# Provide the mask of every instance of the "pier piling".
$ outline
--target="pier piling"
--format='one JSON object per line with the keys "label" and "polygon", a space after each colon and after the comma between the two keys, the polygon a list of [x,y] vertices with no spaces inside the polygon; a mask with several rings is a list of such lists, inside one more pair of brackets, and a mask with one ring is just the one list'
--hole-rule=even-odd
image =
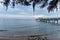
{"label": "pier piling", "polygon": [[56,21],[58,25],[58,20],[60,20],[60,18],[40,18],[42,19],[38,18],[38,20],[40,20],[42,22],[51,23],[52,20],[52,23],[56,23]]}

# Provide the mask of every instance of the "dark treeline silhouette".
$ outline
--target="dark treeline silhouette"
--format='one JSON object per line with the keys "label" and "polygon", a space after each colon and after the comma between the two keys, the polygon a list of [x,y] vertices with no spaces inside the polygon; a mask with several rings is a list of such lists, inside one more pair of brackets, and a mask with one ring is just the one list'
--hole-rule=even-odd
{"label": "dark treeline silhouette", "polygon": [[[33,8],[33,11],[35,11],[35,7],[36,5],[40,5],[39,7],[41,8],[43,8],[47,6],[47,9],[49,13],[51,11],[55,9],[58,9],[58,7],[57,6],[60,0],[3,0],[1,3],[3,3],[4,6],[6,6],[7,9],[8,9],[8,7],[10,4],[11,3],[11,5],[13,6],[13,9],[15,7],[15,4],[21,4],[25,6],[29,6],[32,5]],[[41,4],[41,5],[40,5]]]}

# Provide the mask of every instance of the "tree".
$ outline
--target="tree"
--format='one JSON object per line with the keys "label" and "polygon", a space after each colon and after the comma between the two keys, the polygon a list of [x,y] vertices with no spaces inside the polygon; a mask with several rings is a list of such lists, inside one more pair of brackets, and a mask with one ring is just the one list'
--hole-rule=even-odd
{"label": "tree", "polygon": [[[60,0],[11,0],[13,1],[9,0],[3,0],[3,2],[2,2],[5,7],[6,5],[7,10],[9,8],[7,7],[11,4],[13,7],[14,9],[16,3],[17,4],[21,4],[27,6],[32,5],[33,9],[34,12],[35,10],[35,6],[41,4],[41,6],[39,7],[43,8],[47,6],[48,6],[47,8],[48,12],[49,12],[55,9],[59,9],[58,8],[57,6],[60,1]],[[47,5],[47,4],[48,4],[49,5]]]}

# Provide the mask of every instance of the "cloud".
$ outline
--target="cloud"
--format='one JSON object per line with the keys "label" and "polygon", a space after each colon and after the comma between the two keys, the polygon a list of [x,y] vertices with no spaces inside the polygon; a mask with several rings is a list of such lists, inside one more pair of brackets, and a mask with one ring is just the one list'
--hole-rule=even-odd
{"label": "cloud", "polygon": [[33,18],[44,17],[44,15],[17,15],[5,14],[0,14],[0,18]]}
{"label": "cloud", "polygon": [[6,14],[0,14],[0,18],[14,18],[25,17],[22,15],[18,15]]}
{"label": "cloud", "polygon": [[32,18],[45,17],[60,17],[60,8],[58,12],[54,12],[48,13],[46,6],[44,9],[43,7],[43,9],[38,6],[36,6],[36,8],[34,9],[36,9],[34,13],[33,14],[33,9],[32,5],[30,6],[25,6],[19,5],[14,8],[10,8],[12,7],[10,5],[9,8],[6,12],[4,9],[5,9],[1,3],[0,6],[0,18]]}
{"label": "cloud", "polygon": [[17,13],[19,15],[33,15],[33,13],[32,12],[22,11]]}
{"label": "cloud", "polygon": [[32,17],[36,18],[41,17],[46,17],[43,15],[35,15]]}

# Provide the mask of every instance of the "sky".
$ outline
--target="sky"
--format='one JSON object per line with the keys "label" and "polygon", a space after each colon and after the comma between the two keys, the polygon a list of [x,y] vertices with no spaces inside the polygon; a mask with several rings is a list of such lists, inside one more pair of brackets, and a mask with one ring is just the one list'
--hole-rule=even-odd
{"label": "sky", "polygon": [[[32,5],[30,6],[16,5],[15,8],[12,8],[12,6],[9,6],[7,11],[6,9],[0,2],[0,18],[32,18],[45,17],[60,17],[60,9],[58,9],[58,11],[53,10],[55,11],[53,12],[48,13],[47,8],[48,7],[42,8],[40,8],[39,5],[36,6],[35,11],[34,13],[33,10]],[[0,1],[1,1],[2,0],[0,0]],[[58,6],[59,8],[59,5]]]}

